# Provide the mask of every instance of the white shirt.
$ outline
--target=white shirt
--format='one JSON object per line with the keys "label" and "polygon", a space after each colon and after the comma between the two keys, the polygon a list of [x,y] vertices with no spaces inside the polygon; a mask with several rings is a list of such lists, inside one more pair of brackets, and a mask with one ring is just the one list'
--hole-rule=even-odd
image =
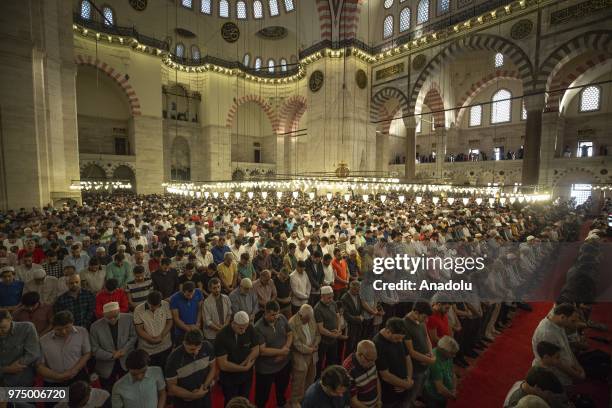
{"label": "white shirt", "polygon": [[305,247],[303,251],[298,247],[297,246],[295,253],[296,259],[299,261],[306,261],[310,255],[310,251],[306,248]]}
{"label": "white shirt", "polygon": [[[571,349],[567,335],[564,329],[553,322],[547,317],[540,322],[535,331],[532,338],[532,343],[533,353],[535,357],[533,361],[532,365],[538,365],[540,358],[537,353],[537,345],[542,341],[547,341],[560,347],[560,359],[565,363],[571,365],[575,365],[577,362],[575,357]],[[570,385],[572,384],[572,380],[567,374],[556,368],[552,367],[550,368],[559,379],[564,386]]]}
{"label": "white shirt", "polygon": [[300,306],[308,302],[311,290],[311,285],[307,275],[305,271],[301,274],[295,271],[290,274],[290,283],[292,291],[292,297],[291,301],[294,306]]}
{"label": "white shirt", "polygon": [[324,275],[324,285],[331,285],[334,281],[334,273],[333,268],[330,261],[330,264],[326,267],[324,263],[323,265]]}
{"label": "white shirt", "polygon": [[102,290],[105,281],[106,273],[105,269],[102,268],[93,273],[86,269],[82,270],[79,274],[83,282],[83,287],[89,290],[95,294]]}

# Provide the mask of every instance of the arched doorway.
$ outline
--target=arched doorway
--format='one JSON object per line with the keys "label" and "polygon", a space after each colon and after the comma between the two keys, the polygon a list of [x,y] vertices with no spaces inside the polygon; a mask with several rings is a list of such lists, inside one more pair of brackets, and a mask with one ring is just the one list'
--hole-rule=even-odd
{"label": "arched doorway", "polygon": [[113,174],[113,180],[120,181],[118,180],[125,181],[129,181],[132,187],[130,191],[136,191],[136,178],[133,170],[129,166],[125,165],[119,165],[114,169]]}
{"label": "arched doorway", "polygon": [[103,180],[107,178],[106,171],[99,165],[94,163],[90,163],[82,168],[80,176],[82,180]]}

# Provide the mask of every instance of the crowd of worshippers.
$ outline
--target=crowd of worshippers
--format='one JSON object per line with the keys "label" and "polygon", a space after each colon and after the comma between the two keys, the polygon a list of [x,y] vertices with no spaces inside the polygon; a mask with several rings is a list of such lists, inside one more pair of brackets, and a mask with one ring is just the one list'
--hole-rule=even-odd
{"label": "crowd of worshippers", "polygon": [[424,401],[431,407],[443,406],[457,396],[453,364],[465,366],[509,323],[516,304],[483,302],[476,298],[451,303],[436,295],[425,301],[403,303],[396,293],[381,294],[370,286],[373,257],[393,253],[399,246],[418,252],[438,251],[451,241],[495,249],[502,242],[523,242],[528,246],[517,254],[504,253],[505,259],[538,256],[528,243],[568,240],[575,236],[578,216],[566,205],[541,205],[506,207],[388,203],[333,200],[215,200],[203,201],[173,196],[87,196],[83,206],[7,212],[0,218],[0,346],[1,386],[71,386],[69,406],[161,407],[170,402],[176,407],[210,407],[212,387],[219,384],[225,402],[249,397],[253,383],[256,407],[265,407],[274,384],[276,406],[331,407],[399,407]]}

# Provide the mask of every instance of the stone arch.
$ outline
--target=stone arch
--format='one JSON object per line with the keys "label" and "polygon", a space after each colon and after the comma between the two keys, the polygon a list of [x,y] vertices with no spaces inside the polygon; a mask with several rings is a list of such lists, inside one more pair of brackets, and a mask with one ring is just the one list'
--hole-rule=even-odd
{"label": "stone arch", "polygon": [[170,173],[173,180],[191,180],[191,155],[189,142],[183,136],[177,136],[173,138],[171,145],[171,155],[170,159],[171,163]]}
{"label": "stone arch", "polygon": [[93,162],[82,163],[80,170],[80,176],[82,180],[91,179],[105,179],[109,177],[106,171],[102,166],[97,163]]}
{"label": "stone arch", "polygon": [[132,190],[135,190],[135,185],[136,181],[135,170],[130,164],[124,163],[118,163],[113,166],[112,175],[113,173],[113,179],[118,180],[129,180],[132,186]]}
{"label": "stone arch", "polygon": [[279,129],[280,133],[286,134],[290,132],[294,132],[298,127],[300,119],[305,112],[307,107],[307,102],[305,97],[300,95],[294,95],[287,99],[281,107],[278,114]]}
{"label": "stone arch", "polygon": [[438,84],[434,82],[426,94],[423,100],[423,105],[427,106],[433,113],[435,127],[446,127],[445,119],[444,104],[441,94],[440,89]]}
{"label": "stone arch", "polygon": [[231,128],[237,111],[239,106],[245,103],[249,102],[253,102],[257,104],[262,108],[269,120],[273,131],[276,133],[279,133],[279,122],[277,116],[272,107],[265,99],[258,95],[254,95],[250,94],[236,99],[235,97],[233,103],[228,112],[226,120],[226,127]]}
{"label": "stone arch", "polygon": [[526,53],[518,46],[512,42],[502,37],[489,34],[475,34],[461,39],[452,43],[436,55],[426,66],[417,78],[410,95],[410,107],[413,108],[417,105],[417,100],[425,88],[424,87],[427,80],[433,77],[433,74],[441,71],[442,66],[450,60],[454,60],[457,56],[466,51],[482,50],[486,50],[503,53],[505,57],[511,60],[517,68],[519,77],[523,83],[523,88],[527,89],[534,81],[533,67]]}
{"label": "stone arch", "polygon": [[[377,127],[381,129],[381,133],[385,134],[389,132],[390,125],[397,112],[401,110],[406,115],[410,113],[408,100],[402,91],[396,88],[390,87],[385,87],[376,93],[372,98],[370,106],[370,118],[371,122],[375,123]],[[388,111],[384,104],[393,99],[398,100],[398,106],[391,111]]]}
{"label": "stone arch", "polygon": [[538,69],[537,78],[534,84],[536,90],[541,92],[551,89],[553,79],[566,63],[586,52],[591,51],[598,51],[606,53],[612,53],[612,31],[606,30],[599,30],[584,33],[577,36],[560,46],[547,57]]}
{"label": "stone arch", "polygon": [[497,70],[497,71],[482,78],[478,81],[472,84],[469,89],[461,98],[457,104],[458,109],[459,107],[456,123],[459,126],[464,115],[467,110],[466,107],[470,106],[474,98],[483,90],[491,84],[501,79],[514,80],[520,80],[520,78],[517,71]]}
{"label": "stone arch", "polygon": [[552,79],[548,88],[547,99],[545,110],[547,112],[559,111],[561,103],[567,93],[565,89],[569,87],[576,81],[592,69],[601,67],[609,62],[612,58],[612,54],[608,55],[601,53],[597,55],[590,55],[583,58],[579,57],[571,61],[568,61],[566,65],[570,64],[574,65],[569,72],[560,71]]}
{"label": "stone arch", "polygon": [[117,71],[106,63],[94,58],[90,56],[77,55],[74,60],[75,64],[82,65],[92,66],[100,70],[116,82],[123,90],[128,100],[132,116],[137,116],[141,115],[141,110],[140,103],[135,91],[128,81],[127,76]]}

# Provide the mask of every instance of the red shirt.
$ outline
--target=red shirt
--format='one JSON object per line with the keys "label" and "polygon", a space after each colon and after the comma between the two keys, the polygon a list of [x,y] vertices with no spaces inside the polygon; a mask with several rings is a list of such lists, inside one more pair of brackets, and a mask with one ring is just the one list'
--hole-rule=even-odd
{"label": "red shirt", "polygon": [[[335,257],[331,263],[333,269],[336,275],[340,278],[347,281],[349,280],[348,266],[345,260],[341,259],[339,262]],[[336,279],[335,279],[332,287],[334,291],[340,291],[346,288],[348,285],[347,283],[343,283]]]}
{"label": "red shirt", "polygon": [[119,302],[120,312],[125,313],[129,312],[129,306],[128,297],[125,291],[119,288],[114,291],[110,294],[105,288],[96,295],[95,314],[97,318],[103,318],[103,307],[106,303],[113,302]]}
{"label": "red shirt", "polygon": [[159,261],[154,258],[150,259],[148,264],[150,273],[152,273],[156,271],[160,268],[160,261]]}
{"label": "red shirt", "polygon": [[[41,264],[45,257],[45,256],[44,252],[39,248],[37,247],[32,251],[32,255],[33,263],[40,264]],[[19,250],[17,256],[20,261],[27,253],[28,255],[28,251],[24,248],[24,249]]]}
{"label": "red shirt", "polygon": [[443,314],[438,312],[434,312],[431,316],[428,317],[426,325],[428,330],[432,330],[435,329],[437,334],[438,338],[440,338],[446,335],[450,335],[450,330],[449,325],[448,318],[447,314]]}

